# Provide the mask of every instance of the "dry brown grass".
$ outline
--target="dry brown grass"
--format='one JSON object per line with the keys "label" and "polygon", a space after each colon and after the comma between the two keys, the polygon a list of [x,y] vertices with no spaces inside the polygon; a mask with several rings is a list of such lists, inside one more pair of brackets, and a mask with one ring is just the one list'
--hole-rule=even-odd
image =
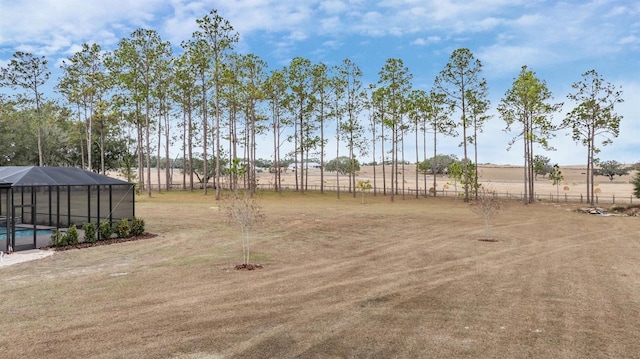
{"label": "dry brown grass", "polygon": [[391,204],[388,198],[368,196],[365,206],[356,198],[314,194],[263,194],[260,199],[267,221],[253,231],[253,262],[264,264],[264,270],[236,271],[233,266],[243,260],[239,235],[228,227],[213,197],[186,193],[167,193],[137,202],[137,214],[146,220],[147,229],[160,235],[156,238],[102,247],[61,252],[49,258],[0,269],[0,357],[7,358],[343,358],[636,358],[640,350],[640,223],[637,218],[594,216],[576,213],[570,205],[508,203],[495,219],[492,229],[496,242],[483,242],[484,224],[462,201],[440,198],[398,200]]}

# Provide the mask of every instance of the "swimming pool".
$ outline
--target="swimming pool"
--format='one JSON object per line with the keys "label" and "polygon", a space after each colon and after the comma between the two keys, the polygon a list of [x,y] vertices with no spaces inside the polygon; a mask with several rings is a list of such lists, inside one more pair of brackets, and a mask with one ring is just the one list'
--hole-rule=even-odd
{"label": "swimming pool", "polygon": [[[24,228],[16,227],[16,238],[24,238],[33,237],[34,233],[34,230],[30,228]],[[53,233],[53,231],[49,229],[37,229],[36,232],[36,236],[41,236],[46,235],[51,236]],[[0,240],[3,240],[7,238],[6,231],[6,227],[0,227]]]}

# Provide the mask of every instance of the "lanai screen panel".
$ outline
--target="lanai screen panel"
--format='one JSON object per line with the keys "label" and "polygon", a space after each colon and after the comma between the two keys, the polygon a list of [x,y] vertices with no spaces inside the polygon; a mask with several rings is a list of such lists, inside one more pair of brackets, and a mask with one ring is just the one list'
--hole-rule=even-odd
{"label": "lanai screen panel", "polygon": [[11,184],[6,182],[0,181],[0,232],[3,235],[0,235],[0,251],[4,252],[8,251],[9,241],[10,225],[11,215],[10,211],[11,205],[10,198],[11,200]]}
{"label": "lanai screen panel", "polygon": [[97,225],[104,220],[114,223],[122,219],[132,219],[135,215],[135,197],[134,184],[76,168],[58,167],[0,167],[0,180],[11,179],[14,193],[12,204],[16,209],[16,216],[20,216],[23,223],[43,225],[65,228],[72,224],[80,227],[85,223],[93,223]]}

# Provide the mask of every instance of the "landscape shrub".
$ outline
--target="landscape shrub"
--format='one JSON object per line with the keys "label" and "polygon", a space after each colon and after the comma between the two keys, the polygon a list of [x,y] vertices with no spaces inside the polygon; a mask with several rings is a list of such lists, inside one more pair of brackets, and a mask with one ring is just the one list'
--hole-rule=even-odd
{"label": "landscape shrub", "polygon": [[79,234],[77,228],[75,224],[71,224],[68,229],[68,230],[66,234],[67,239],[67,243],[71,245],[75,245],[78,244],[79,240]]}
{"label": "landscape shrub", "polygon": [[99,227],[100,240],[105,240],[110,239],[113,233],[113,229],[109,221],[104,221],[100,222]]}
{"label": "landscape shrub", "polygon": [[62,247],[67,245],[67,235],[60,231],[60,229],[56,229],[53,233],[51,237],[51,244],[56,247]]}
{"label": "landscape shrub", "polygon": [[96,228],[94,224],[92,223],[85,223],[82,228],[84,231],[84,238],[85,242],[91,243],[95,243],[96,241]]}
{"label": "landscape shrub", "polygon": [[131,224],[131,235],[134,236],[139,236],[145,233],[145,224],[144,220],[140,218],[134,217]]}
{"label": "landscape shrub", "polygon": [[129,238],[131,235],[131,227],[130,227],[128,219],[124,218],[120,220],[116,226],[115,231],[118,237],[121,238]]}

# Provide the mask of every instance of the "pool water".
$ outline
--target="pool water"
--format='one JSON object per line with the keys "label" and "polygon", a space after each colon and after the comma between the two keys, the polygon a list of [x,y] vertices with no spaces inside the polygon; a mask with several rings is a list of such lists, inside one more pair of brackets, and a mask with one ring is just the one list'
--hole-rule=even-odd
{"label": "pool water", "polygon": [[[16,238],[18,238],[33,237],[34,231],[33,229],[20,228],[16,228]],[[51,236],[53,233],[53,231],[49,229],[38,229],[36,232],[36,236],[40,236],[45,235]],[[4,228],[0,228],[0,240],[6,239],[7,238],[6,231],[6,227]]]}

